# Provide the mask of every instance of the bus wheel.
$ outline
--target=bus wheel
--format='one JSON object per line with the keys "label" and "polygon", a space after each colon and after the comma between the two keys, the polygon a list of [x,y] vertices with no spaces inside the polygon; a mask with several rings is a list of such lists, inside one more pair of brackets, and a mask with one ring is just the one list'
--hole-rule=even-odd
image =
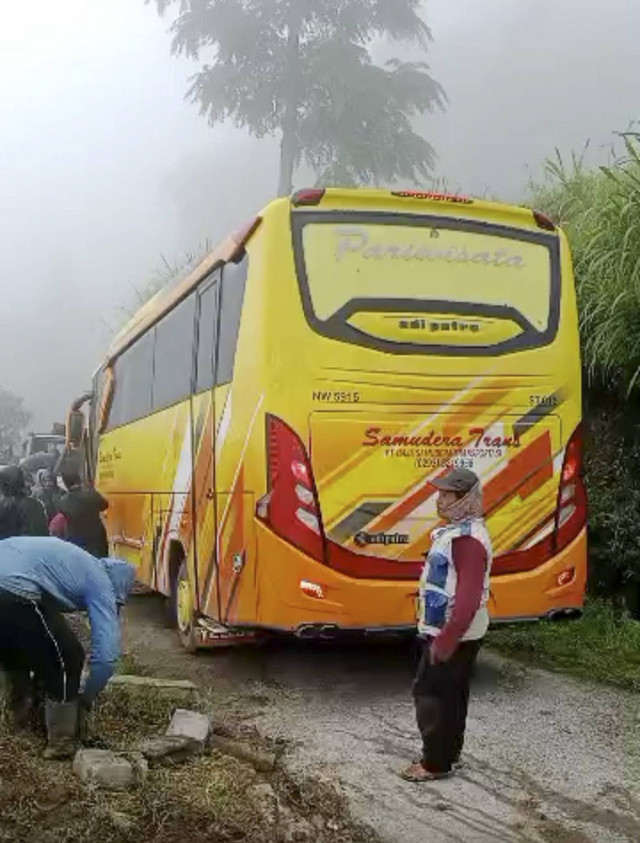
{"label": "bus wheel", "polygon": [[177,629],[182,643],[187,652],[195,653],[197,649],[197,639],[195,631],[195,616],[192,593],[188,575],[188,569],[186,559],[181,565],[175,583],[175,597]]}

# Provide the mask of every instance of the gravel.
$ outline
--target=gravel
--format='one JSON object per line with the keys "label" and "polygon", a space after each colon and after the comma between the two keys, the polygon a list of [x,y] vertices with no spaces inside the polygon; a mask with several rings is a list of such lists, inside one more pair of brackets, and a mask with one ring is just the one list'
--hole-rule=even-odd
{"label": "gravel", "polygon": [[484,650],[481,654],[471,700],[463,769],[455,778],[438,783],[414,784],[403,782],[396,773],[420,752],[410,692],[413,664],[407,644],[359,643],[348,645],[293,642],[186,656],[139,605],[128,616],[128,636],[159,674],[191,678],[228,694],[229,712],[285,745],[284,763],[294,776],[312,776],[337,788],[347,797],[356,820],[369,824],[388,843],[541,843],[613,843],[640,840],[640,700],[632,694],[525,667]]}

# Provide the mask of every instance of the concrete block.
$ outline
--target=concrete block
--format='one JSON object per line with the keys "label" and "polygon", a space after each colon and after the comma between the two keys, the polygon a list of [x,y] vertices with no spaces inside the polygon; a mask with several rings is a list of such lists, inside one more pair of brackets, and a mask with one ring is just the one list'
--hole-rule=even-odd
{"label": "concrete block", "polygon": [[167,736],[177,736],[189,738],[197,741],[203,748],[211,731],[211,721],[207,715],[197,712],[184,709],[177,709],[174,713],[166,733]]}
{"label": "concrete block", "polygon": [[135,783],[135,775],[133,766],[127,759],[108,750],[92,749],[81,749],[76,753],[73,763],[73,771],[83,783],[91,783],[106,789],[119,791],[130,789]]}

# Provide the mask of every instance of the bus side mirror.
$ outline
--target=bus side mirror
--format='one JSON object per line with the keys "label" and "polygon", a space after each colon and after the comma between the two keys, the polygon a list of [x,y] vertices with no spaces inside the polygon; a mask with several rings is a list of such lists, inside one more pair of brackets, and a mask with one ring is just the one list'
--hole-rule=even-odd
{"label": "bus side mirror", "polygon": [[81,446],[85,430],[85,416],[81,411],[71,410],[67,418],[66,437],[67,446],[73,448],[78,448]]}

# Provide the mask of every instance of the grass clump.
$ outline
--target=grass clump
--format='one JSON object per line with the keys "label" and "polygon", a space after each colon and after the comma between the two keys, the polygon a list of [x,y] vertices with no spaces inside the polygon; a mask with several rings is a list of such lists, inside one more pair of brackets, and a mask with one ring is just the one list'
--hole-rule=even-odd
{"label": "grass clump", "polygon": [[640,688],[640,622],[618,615],[609,603],[593,599],[587,603],[583,618],[577,621],[565,622],[542,621],[534,625],[503,627],[490,630],[487,641],[488,645],[504,654],[549,670],[559,670],[575,676],[602,682],[638,692]]}
{"label": "grass clump", "polygon": [[[106,843],[152,843],[181,843],[185,840],[218,843],[241,840],[253,843],[266,839],[259,818],[254,816],[243,794],[255,774],[233,760],[217,755],[199,756],[179,767],[151,770],[145,784],[129,792],[114,793],[82,785],[74,775],[69,762],[42,762],[43,740],[33,735],[17,735],[12,731],[7,713],[3,708],[0,724],[0,812],[2,816],[0,840],[24,843],[81,843],[93,839]],[[165,693],[143,689],[114,688],[105,693],[94,714],[96,732],[114,751],[131,748],[143,737],[163,732],[178,701]]]}

